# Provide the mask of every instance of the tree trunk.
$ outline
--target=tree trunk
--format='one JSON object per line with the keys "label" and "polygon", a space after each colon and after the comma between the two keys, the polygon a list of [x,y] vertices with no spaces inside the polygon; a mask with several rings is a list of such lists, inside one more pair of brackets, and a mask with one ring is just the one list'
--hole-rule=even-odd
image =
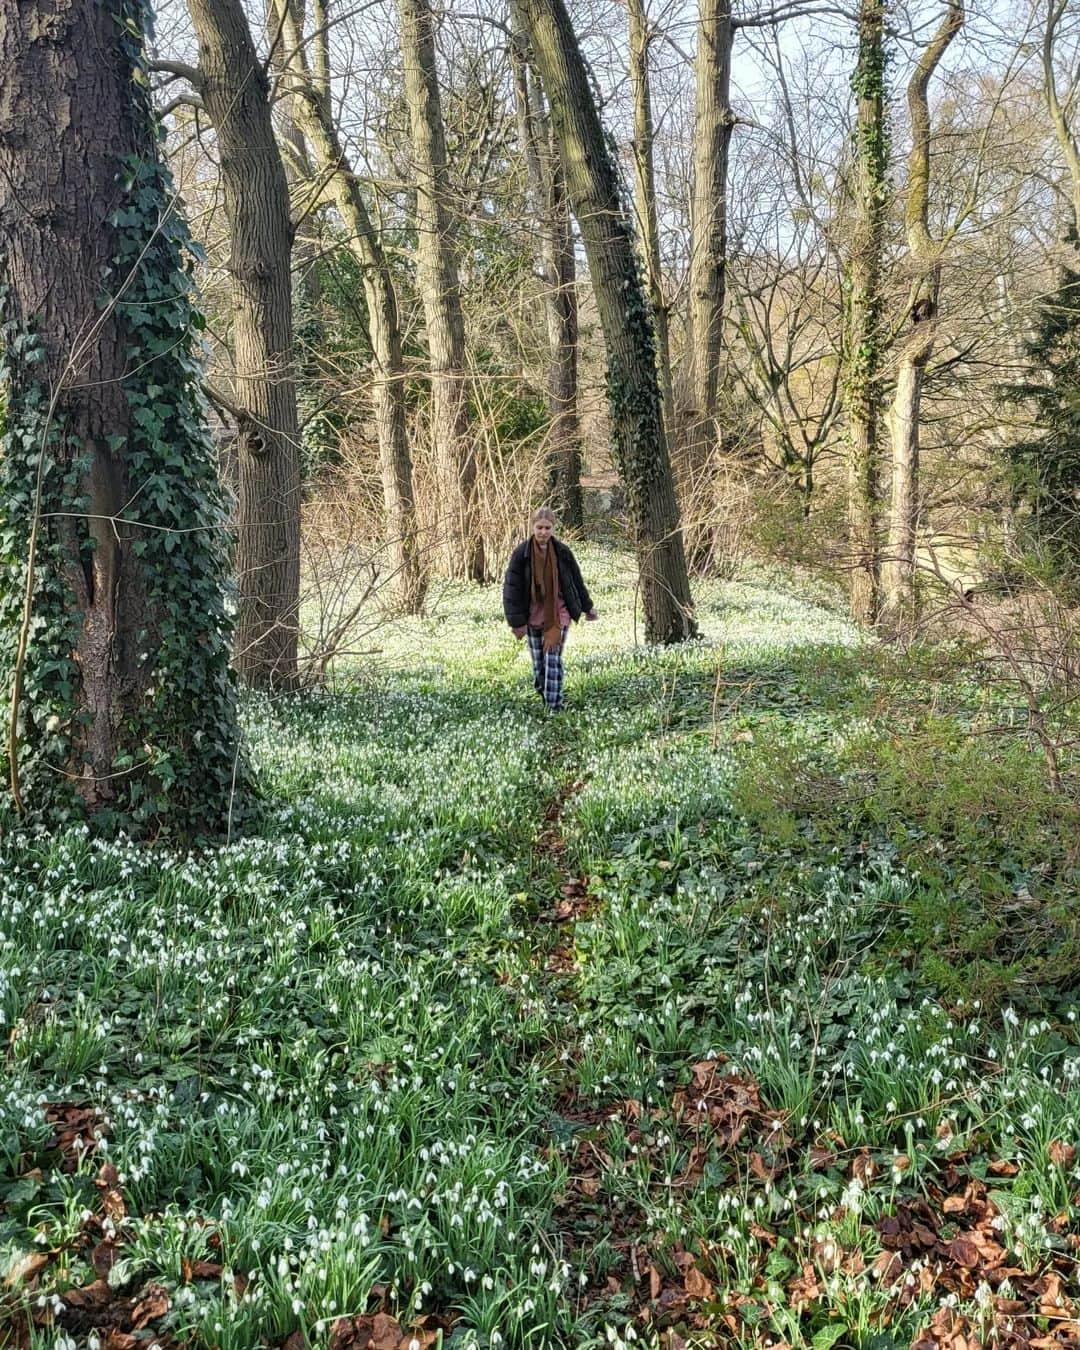
{"label": "tree trunk", "polygon": [[528,173],[530,209],[541,224],[539,258],[545,285],[544,297],[549,354],[548,381],[550,491],[551,503],[565,526],[575,530],[583,527],[580,432],[577,408],[577,361],[578,317],[575,264],[570,216],[561,164],[537,78],[529,69],[527,45],[516,10],[512,10],[516,30],[511,48],[519,137]]}
{"label": "tree trunk", "polygon": [[850,438],[848,519],[851,557],[850,602],[853,617],[862,622],[876,622],[881,603],[879,519],[880,511],[880,403],[883,356],[881,265],[886,208],[888,151],[884,88],[884,0],[860,0],[857,68],[851,84],[857,99],[855,141],[856,175],[853,232],[848,268],[848,301],[845,388]]}
{"label": "tree trunk", "polygon": [[232,279],[234,387],[240,417],[238,431],[239,476],[236,560],[239,589],[235,663],[242,678],[256,687],[290,687],[296,683],[299,593],[300,517],[299,438],[293,360],[291,277],[292,232],[287,182],[272,124],[268,83],[239,0],[187,0],[199,47],[199,90],[217,135],[230,247],[228,270]]}
{"label": "tree trunk", "polygon": [[1077,86],[1075,76],[1071,90],[1067,91],[1064,106],[1058,93],[1054,62],[1058,27],[1068,11],[1068,0],[1046,0],[1046,20],[1044,25],[1041,51],[1044,82],[1044,94],[1054,131],[1067,166],[1070,181],[1073,222],[1076,232],[1080,237],[1080,152],[1069,117],[1069,104],[1075,114],[1074,94]]}
{"label": "tree trunk", "polygon": [[883,622],[899,631],[915,616],[915,565],[919,504],[920,404],[925,372],[932,353],[938,318],[941,247],[929,234],[930,141],[931,137],[928,84],[950,43],[961,29],[965,18],[962,0],[951,0],[945,16],[909,81],[908,100],[912,132],[905,213],[905,226],[914,276],[909,299],[910,329],[901,351],[890,421],[892,445],[892,496],[887,553],[883,569]]}
{"label": "tree trunk", "polygon": [[188,834],[224,825],[236,766],[237,731],[228,671],[228,626],[224,613],[224,520],[210,444],[203,426],[192,335],[202,324],[191,303],[185,253],[188,237],[155,142],[143,45],[144,6],[136,0],[77,0],[50,10],[16,0],[0,0],[0,217],[6,434],[0,457],[0,527],[7,574],[0,585],[0,637],[14,669],[8,753],[14,803],[32,816],[70,815],[74,799],[111,828]]}
{"label": "tree trunk", "polygon": [[[293,240],[292,261],[294,297],[294,327],[297,331],[298,348],[306,342],[309,351],[318,349],[323,333],[318,314],[320,295],[316,240],[300,224]],[[296,103],[298,95],[292,94],[274,101],[274,116],[283,164],[295,212],[297,197],[314,178]],[[268,0],[266,15],[267,38],[270,45],[269,67],[273,73],[275,82],[289,87],[287,60],[289,55],[284,17],[279,12],[278,0]],[[306,0],[288,0],[290,31],[304,33]],[[298,350],[298,366],[304,362]],[[298,370],[298,385],[303,378]],[[301,328],[308,330],[302,338]]]}
{"label": "tree trunk", "polygon": [[570,198],[582,232],[607,350],[609,401],[613,455],[626,489],[631,530],[637,552],[648,642],[670,643],[693,635],[696,631],[680,526],[662,418],[651,316],[641,284],[630,223],[621,204],[618,176],[591,92],[586,69],[563,0],[521,0],[559,141]]}
{"label": "tree trunk", "polygon": [[440,553],[446,575],[484,580],[485,569],[476,490],[476,460],[471,438],[464,327],[440,94],[437,79],[432,15],[427,0],[398,0],[406,96],[410,116],[413,168],[416,186],[417,271],[426,324],[431,371],[432,435],[437,480]]}
{"label": "tree trunk", "polygon": [[693,152],[694,174],[691,205],[690,320],[691,385],[693,405],[691,412],[691,444],[699,448],[694,460],[710,453],[719,440],[717,418],[722,354],[727,250],[727,184],[729,151],[734,118],[730,105],[731,60],[733,31],[730,0],[702,0],[697,38],[695,127]]}
{"label": "tree trunk", "polygon": [[[291,57],[296,115],[311,146],[319,172],[327,179],[327,188],[347,229],[349,248],[359,264],[364,288],[372,353],[372,401],[380,459],[389,564],[393,579],[394,608],[403,613],[420,613],[426,593],[427,581],[419,544],[406,413],[406,378],[396,292],[391,271],[362,195],[360,183],[352,169],[334,123],[328,92],[311,72],[300,32],[287,16],[285,34]],[[316,39],[317,66],[326,64],[324,34]]]}
{"label": "tree trunk", "polygon": [[635,199],[639,237],[654,320],[659,375],[663,404],[665,432],[669,447],[674,444],[674,406],[668,330],[668,312],[663,289],[661,255],[656,198],[654,159],[654,137],[649,76],[649,54],[650,38],[643,0],[627,0],[629,31],[629,62],[634,111],[634,140],[633,144]]}
{"label": "tree trunk", "polygon": [[578,407],[578,309],[575,255],[570,211],[561,160],[552,132],[547,128],[548,168],[547,208],[549,220],[550,249],[544,263],[548,287],[547,328],[551,361],[548,390],[552,424],[551,440],[552,458],[551,492],[554,503],[566,527],[581,530],[584,524],[583,501],[580,479],[582,470],[581,440]]}

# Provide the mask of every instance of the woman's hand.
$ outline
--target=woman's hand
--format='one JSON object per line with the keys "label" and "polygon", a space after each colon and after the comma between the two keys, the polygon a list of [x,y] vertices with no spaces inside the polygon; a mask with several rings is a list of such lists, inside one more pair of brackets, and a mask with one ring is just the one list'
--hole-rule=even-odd
{"label": "woman's hand", "polygon": [[526,626],[512,628],[512,632],[515,638],[520,639],[524,638],[526,634],[527,628]]}
{"label": "woman's hand", "polygon": [[594,621],[598,620],[599,616],[595,608],[589,611],[585,616],[587,621]]}

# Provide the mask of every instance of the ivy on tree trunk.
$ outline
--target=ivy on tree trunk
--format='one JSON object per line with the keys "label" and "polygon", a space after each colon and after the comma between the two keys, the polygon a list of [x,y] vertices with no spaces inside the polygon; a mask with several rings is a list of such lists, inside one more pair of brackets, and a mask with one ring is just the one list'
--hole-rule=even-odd
{"label": "ivy on tree trunk", "polygon": [[881,550],[879,537],[881,501],[880,462],[881,385],[884,355],[881,268],[888,190],[887,176],[889,153],[885,87],[886,54],[884,30],[885,0],[861,0],[858,18],[858,56],[851,86],[856,99],[854,216],[846,282],[846,321],[844,390],[850,440],[848,509],[849,547],[851,555],[850,604],[853,617],[862,622],[875,622],[881,607]]}
{"label": "ivy on tree trunk", "polygon": [[241,768],[229,654],[231,628],[224,606],[227,525],[199,394],[201,317],[193,302],[192,246],[172,184],[159,154],[144,54],[145,0],[79,0],[46,16],[16,0],[0,2],[0,236],[5,240],[2,350],[7,422],[0,462],[0,636],[11,714],[6,766],[15,806],[32,818],[61,819],[87,814],[98,826],[185,836],[213,832],[227,824]]}
{"label": "ivy on tree trunk", "polygon": [[651,309],[643,285],[629,214],[624,203],[615,162],[602,126],[578,44],[563,0],[521,0],[521,10],[527,24],[559,141],[570,197],[584,242],[607,351],[607,386],[613,457],[626,491],[631,531],[638,559],[647,642],[675,643],[696,633],[683,541],[662,417]]}

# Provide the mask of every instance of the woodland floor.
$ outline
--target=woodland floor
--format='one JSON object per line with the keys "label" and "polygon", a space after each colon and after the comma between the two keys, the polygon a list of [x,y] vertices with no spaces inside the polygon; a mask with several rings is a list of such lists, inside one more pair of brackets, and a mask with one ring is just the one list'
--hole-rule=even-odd
{"label": "woodland floor", "polygon": [[548,717],[531,691],[525,654],[502,627],[497,589],[451,587],[433,596],[431,617],[381,624],[361,671],[336,670],[332,689],[246,708],[263,818],[243,839],[181,856],[88,838],[84,831],[0,839],[0,1346],[423,1347],[754,1346],[1038,1350],[1080,1346],[1080,919],[1076,766],[1054,794],[1013,692],[966,651],[893,652],[860,640],[829,591],[764,571],[699,589],[704,642],[663,652],[634,648],[628,559],[596,548],[580,555],[603,617],[570,636],[567,715]]}

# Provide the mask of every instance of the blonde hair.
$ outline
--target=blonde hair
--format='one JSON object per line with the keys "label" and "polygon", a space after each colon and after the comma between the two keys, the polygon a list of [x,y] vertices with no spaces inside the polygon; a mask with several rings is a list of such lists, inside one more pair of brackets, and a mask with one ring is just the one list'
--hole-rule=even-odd
{"label": "blonde hair", "polygon": [[534,524],[541,520],[547,520],[554,524],[555,522],[555,516],[553,510],[548,506],[542,505],[533,512],[532,523]]}

